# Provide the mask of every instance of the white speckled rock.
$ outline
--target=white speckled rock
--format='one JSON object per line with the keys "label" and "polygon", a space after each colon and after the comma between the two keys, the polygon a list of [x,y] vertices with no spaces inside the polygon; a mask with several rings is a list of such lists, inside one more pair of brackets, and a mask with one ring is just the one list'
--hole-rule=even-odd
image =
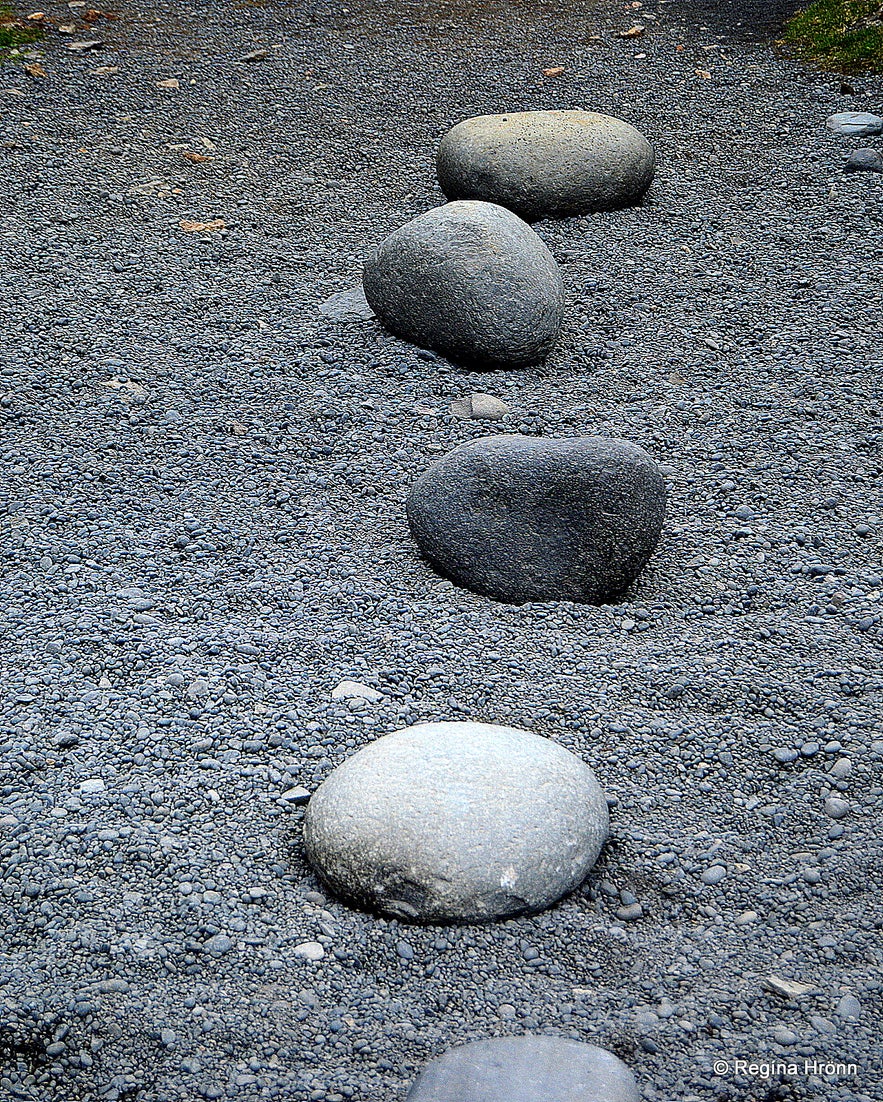
{"label": "white speckled rock", "polygon": [[638,202],[652,182],[656,161],[652,146],[636,128],[618,118],[580,110],[516,112],[473,117],[456,125],[443,136],[437,155],[437,173],[442,190],[449,199],[478,199],[503,205],[529,221],[544,218],[557,218],[619,208]]}
{"label": "white speckled rock", "polygon": [[363,748],[332,772],[309,801],[304,828],[307,856],[325,883],[340,896],[360,906],[414,921],[483,921],[544,909],[581,883],[596,860],[608,833],[608,803],[592,772],[582,760],[552,741],[518,729],[486,724],[453,722],[418,725],[383,737]]}
{"label": "white speckled rock", "polygon": [[596,1046],[560,1037],[530,1035],[480,1041],[454,1048],[428,1064],[408,1093],[406,1102],[640,1102],[640,1094],[634,1076],[627,1066],[613,1054]]}

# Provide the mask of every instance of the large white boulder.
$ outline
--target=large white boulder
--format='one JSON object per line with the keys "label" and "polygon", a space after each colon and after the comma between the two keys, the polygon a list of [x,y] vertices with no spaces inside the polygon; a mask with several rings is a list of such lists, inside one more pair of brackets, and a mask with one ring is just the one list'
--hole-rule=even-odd
{"label": "large white boulder", "polygon": [[360,906],[409,920],[425,922],[478,922],[544,909],[581,883],[596,860],[609,831],[606,798],[590,769],[582,760],[553,741],[519,729],[472,722],[447,722],[418,725],[377,739],[335,769],[312,797],[306,812],[304,831],[307,856],[325,883],[338,895]]}

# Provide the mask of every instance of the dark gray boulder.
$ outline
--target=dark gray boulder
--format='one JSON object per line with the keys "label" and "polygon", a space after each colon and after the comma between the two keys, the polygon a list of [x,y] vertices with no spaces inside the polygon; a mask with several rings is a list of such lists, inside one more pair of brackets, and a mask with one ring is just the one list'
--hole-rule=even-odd
{"label": "dark gray boulder", "polygon": [[590,1044],[554,1036],[528,1035],[479,1041],[451,1049],[427,1065],[408,1093],[406,1102],[640,1102],[640,1092],[631,1070],[612,1053]]}
{"label": "dark gray boulder", "polygon": [[481,922],[544,909],[580,884],[593,865],[608,834],[607,801],[591,770],[582,760],[553,741],[519,729],[479,723],[426,723],[387,735],[366,746],[334,770],[311,798],[305,817],[304,834],[307,856],[322,879],[337,895],[359,906],[416,922]]}
{"label": "dark gray boulder", "polygon": [[871,148],[862,148],[852,152],[844,167],[844,173],[865,172],[883,173],[883,153]]}
{"label": "dark gray boulder", "polygon": [[518,112],[474,117],[457,124],[443,136],[437,154],[437,175],[444,194],[451,199],[481,199],[505,206],[527,220],[558,218],[628,206],[640,201],[654,177],[655,158],[652,146],[635,127],[611,116],[579,110]]}
{"label": "dark gray boulder", "polygon": [[364,294],[372,310],[391,332],[424,348],[432,349],[450,358],[477,367],[521,367],[537,363],[548,357],[563,322],[563,285],[558,265],[542,240],[528,225],[504,208],[483,202],[456,202],[432,209],[391,233],[366,260],[363,273]]}
{"label": "dark gray boulder", "polygon": [[592,437],[551,440],[500,434],[461,445],[433,465],[416,480],[406,503],[411,532],[424,555],[445,575],[473,591],[510,603],[558,600],[599,603],[621,596],[645,566],[660,537],[665,512],[666,488],[658,465],[641,447],[624,441]]}

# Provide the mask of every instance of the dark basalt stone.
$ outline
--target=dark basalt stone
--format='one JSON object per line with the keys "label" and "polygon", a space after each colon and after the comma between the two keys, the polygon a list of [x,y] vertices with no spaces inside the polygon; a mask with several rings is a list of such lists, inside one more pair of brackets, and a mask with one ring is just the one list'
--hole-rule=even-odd
{"label": "dark basalt stone", "polygon": [[871,148],[862,148],[852,152],[844,167],[844,173],[867,172],[883,173],[883,153]]}
{"label": "dark basalt stone", "polygon": [[538,439],[515,435],[499,435],[476,440],[456,448],[417,479],[406,502],[410,529],[423,554],[445,575],[473,591],[507,602],[566,600],[599,604],[622,596],[647,563],[661,535],[667,492],[657,463],[638,445],[606,438]]}

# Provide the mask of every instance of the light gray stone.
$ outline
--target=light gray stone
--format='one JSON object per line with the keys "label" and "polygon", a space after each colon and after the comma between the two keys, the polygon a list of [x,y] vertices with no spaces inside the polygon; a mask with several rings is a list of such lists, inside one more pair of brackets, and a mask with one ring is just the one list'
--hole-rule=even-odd
{"label": "light gray stone", "polygon": [[333,701],[355,699],[361,699],[373,702],[377,702],[384,699],[384,694],[375,688],[350,680],[343,680],[332,691],[331,696]]}
{"label": "light gray stone", "polygon": [[478,723],[447,722],[418,725],[377,739],[336,768],[312,797],[305,815],[304,833],[307,856],[325,883],[338,895],[358,905],[409,920],[478,922],[543,909],[579,885],[593,865],[609,832],[606,798],[587,764],[551,740],[518,729]]}
{"label": "light gray stone", "polygon": [[865,112],[842,112],[830,116],[827,120],[827,127],[838,134],[853,137],[870,136],[883,133],[883,117]]}
{"label": "light gray stone", "polygon": [[227,935],[222,933],[218,933],[208,938],[203,944],[204,951],[214,956],[221,956],[232,950],[234,946],[232,939]]}
{"label": "light gray stone", "polygon": [[616,117],[580,110],[551,110],[477,116],[457,124],[442,138],[437,155],[437,173],[442,190],[449,199],[479,199],[503,205],[527,220],[564,217],[624,207],[638,202],[652,182],[656,160],[652,146],[637,129]]}
{"label": "light gray stone", "polygon": [[762,983],[765,989],[782,998],[792,1000],[815,990],[815,985],[807,984],[773,975],[763,977]]}
{"label": "light gray stone", "polygon": [[842,819],[848,815],[851,807],[847,801],[838,797],[828,797],[824,803],[825,811],[830,818],[837,820]]}
{"label": "light gray stone", "polygon": [[844,1020],[856,1020],[860,1018],[862,1011],[862,1006],[859,1000],[853,994],[846,994],[839,1000],[836,1011],[838,1017]]}
{"label": "light gray stone", "polygon": [[425,1067],[407,1095],[407,1102],[641,1102],[638,1087],[631,1070],[611,1052],[582,1042],[554,1036],[528,1035],[479,1041],[449,1050]]}
{"label": "light gray stone", "polygon": [[601,438],[539,439],[512,434],[486,437],[457,447],[418,477],[407,500],[407,514],[412,534],[424,555],[444,574],[473,591],[510,603],[559,600],[600,603],[623,594],[646,564],[659,539],[665,512],[666,486],[655,461],[642,448],[626,442]]}
{"label": "light gray stone", "polygon": [[311,941],[298,944],[294,948],[293,952],[295,956],[313,963],[317,962],[324,958],[325,954],[324,947],[318,942]]}
{"label": "light gray stone", "polygon": [[187,696],[192,699],[198,699],[207,696],[210,692],[210,687],[208,681],[202,678],[198,678],[191,682],[187,689]]}
{"label": "light gray stone", "polygon": [[510,411],[509,407],[502,401],[491,395],[483,393],[474,393],[464,398],[456,399],[450,404],[450,413],[460,419],[467,419],[497,421],[503,419]]}
{"label": "light gray stone", "polygon": [[703,871],[700,878],[703,884],[710,886],[716,885],[725,879],[727,875],[727,868],[722,865],[719,864],[711,866]]}
{"label": "light gray stone", "polygon": [[319,312],[325,316],[337,319],[356,318],[367,320],[373,319],[375,315],[367,301],[362,286],[358,286],[331,295],[319,305]]}
{"label": "light gray stone", "polygon": [[481,202],[455,202],[427,211],[390,234],[366,260],[362,279],[367,300],[385,327],[400,337],[474,367],[521,367],[538,363],[548,356],[562,326],[564,295],[560,269],[545,244],[528,225],[503,207]]}

